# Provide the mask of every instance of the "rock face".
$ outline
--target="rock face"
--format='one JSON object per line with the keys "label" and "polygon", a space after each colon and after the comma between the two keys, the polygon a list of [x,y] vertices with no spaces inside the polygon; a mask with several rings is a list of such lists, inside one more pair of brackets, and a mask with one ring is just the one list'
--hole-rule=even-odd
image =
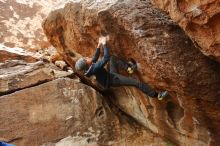
{"label": "rock face", "polygon": [[71,73],[66,72],[61,70],[54,65],[49,63],[46,63],[42,61],[38,61],[40,60],[39,55],[23,50],[19,49],[20,50],[15,50],[7,48],[4,48],[4,50],[0,50],[0,57],[1,55],[0,64],[0,95],[13,92],[24,88],[29,87],[49,81],[50,81],[57,78],[70,75]]}
{"label": "rock face", "polygon": [[15,61],[9,61],[1,65],[0,66],[0,94],[3,94],[13,92],[19,89],[21,89],[39,84],[48,81],[52,80],[56,78],[69,75],[70,73],[58,70],[58,69],[55,65],[49,64],[45,64],[44,62],[40,61],[33,63],[26,63],[28,62],[13,60]]}
{"label": "rock face", "polygon": [[178,23],[190,37],[192,40],[196,42],[199,46],[198,48],[202,51],[203,54],[220,62],[220,27],[219,29],[220,21],[220,1],[218,0],[201,1],[195,0],[165,0],[167,1],[159,0],[152,0],[159,8],[167,12],[168,12],[172,19]]}
{"label": "rock face", "polygon": [[[149,131],[142,128],[135,122],[125,116],[121,117],[121,118],[114,113],[105,100],[100,94],[93,89],[75,80],[67,78],[61,78],[33,87],[24,89],[20,91],[0,97],[0,106],[4,107],[0,112],[0,138],[11,143],[21,146],[29,145],[34,146],[44,145],[45,146],[60,145],[70,146],[74,145],[81,146],[93,146],[112,145],[110,146],[137,145],[142,145],[150,143],[157,145],[166,145],[167,142]],[[132,139],[132,142],[128,141]],[[61,138],[62,140],[58,142]]]}
{"label": "rock face", "polygon": [[52,44],[69,64],[73,64],[75,59],[81,55],[90,57],[93,53],[97,44],[98,38],[101,34],[109,34],[111,39],[109,45],[112,55],[116,55],[125,58],[130,57],[134,58],[140,65],[139,70],[134,77],[150,84],[157,90],[168,90],[171,97],[164,101],[160,102],[154,99],[146,98],[146,96],[135,88],[117,88],[112,90],[113,95],[110,95],[113,102],[125,112],[134,118],[140,123],[154,132],[169,139],[178,145],[216,145],[219,143],[220,129],[219,107],[220,85],[220,68],[219,64],[209,59],[205,56],[194,46],[192,42],[178,26],[168,18],[165,14],[154,7],[149,0],[143,1],[134,1],[130,0],[122,1],[118,0],[108,1],[103,0],[99,1],[94,0],[90,1],[80,1],[72,0],[51,12],[43,23],[43,27],[48,39]]}
{"label": "rock face", "polygon": [[170,142],[161,138],[148,130],[145,129],[136,122],[113,105],[109,100],[87,85],[80,83],[78,78],[73,75],[72,72],[62,71],[53,64],[46,62],[34,60],[38,58],[30,55],[20,55],[14,49],[12,57],[10,54],[11,52],[4,50],[3,59],[0,63],[0,105],[2,108],[0,111],[0,140],[20,146],[40,146],[63,146],[61,145],[69,146],[77,145],[78,146],[101,146],[105,145],[114,146],[122,146],[126,145],[130,146],[137,145],[145,145],[150,143],[153,145],[164,145],[164,146]]}
{"label": "rock face", "polygon": [[1,0],[0,3],[0,21],[1,25],[0,30],[0,42],[9,47],[21,47],[27,49],[38,50],[42,48],[47,47],[50,45],[46,39],[41,26],[41,21],[42,23],[43,19],[57,3],[58,3],[62,0],[25,0]]}
{"label": "rock face", "polygon": [[[174,145],[169,142],[170,141],[165,141],[151,133],[145,129],[141,128],[136,126],[132,127],[128,125],[124,125],[126,123],[123,123],[123,126],[120,130],[121,130],[121,133],[119,137],[118,138],[122,140],[118,141],[113,141],[108,144],[108,146],[137,146],[152,145],[159,146]],[[98,142],[89,140],[90,139],[89,137],[77,136],[69,136],[63,139],[58,142],[54,143],[47,143],[41,146],[102,146],[104,145],[100,145]],[[90,141],[92,142],[87,142]]]}
{"label": "rock face", "polygon": [[[68,136],[75,132],[75,134],[88,130],[88,134],[94,134],[94,139],[97,138],[102,139],[100,143],[112,140],[112,135],[117,136],[112,132],[116,130],[119,123],[116,118],[111,112],[107,104],[102,100],[101,95],[91,88],[70,79],[63,79],[59,79],[31,88],[30,88],[8,95],[0,97],[0,103],[3,108],[0,113],[1,118],[0,123],[1,132],[0,137],[11,140],[12,139],[18,139],[16,142],[17,145],[30,145],[35,146],[45,143],[49,141],[58,140]],[[108,135],[105,138],[104,135]]]}
{"label": "rock face", "polygon": [[24,61],[28,63],[35,62],[41,58],[39,57],[43,56],[38,53],[35,53],[25,50],[21,48],[13,48],[7,47],[3,45],[0,44],[0,54],[1,58],[0,59],[0,63],[4,63],[5,61],[16,60],[20,60]]}

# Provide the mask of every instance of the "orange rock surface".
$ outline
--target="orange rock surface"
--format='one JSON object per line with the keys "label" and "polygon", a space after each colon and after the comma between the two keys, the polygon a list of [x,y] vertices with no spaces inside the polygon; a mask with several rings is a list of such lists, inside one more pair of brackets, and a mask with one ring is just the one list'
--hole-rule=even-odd
{"label": "orange rock surface", "polygon": [[220,62],[220,7],[220,1],[218,0],[204,0],[202,1],[198,0],[165,0],[167,1],[161,0],[152,0],[159,8],[167,12],[174,21],[178,23],[189,36],[198,46],[202,53],[207,56]]}
{"label": "orange rock surface", "polygon": [[60,0],[24,0],[1,0],[0,3],[0,25],[1,23],[0,32],[0,43],[1,43],[8,47],[19,47],[31,50],[39,50],[43,48],[47,47],[50,45],[47,40],[43,32],[41,25],[41,23],[45,17],[50,11]]}
{"label": "orange rock surface", "polygon": [[43,27],[48,39],[69,64],[73,64],[80,55],[85,56],[92,56],[98,41],[98,37],[102,34],[110,34],[109,46],[111,50],[111,54],[126,58],[130,57],[135,58],[139,65],[138,71],[133,77],[148,83],[157,90],[168,90],[171,97],[161,102],[147,97],[135,88],[127,87],[116,88],[112,90],[112,95],[107,94],[112,101],[125,112],[147,128],[179,145],[192,145],[196,146],[207,145],[215,145],[219,144],[220,128],[219,108],[220,100],[220,68],[219,64],[211,60],[203,54],[200,51],[177,24],[172,21],[167,15],[152,5],[149,0],[141,1],[134,1],[130,0],[122,1],[115,0],[109,1],[99,0],[101,1],[94,0],[90,1],[67,1],[65,6],[63,5],[52,11],[44,22]]}

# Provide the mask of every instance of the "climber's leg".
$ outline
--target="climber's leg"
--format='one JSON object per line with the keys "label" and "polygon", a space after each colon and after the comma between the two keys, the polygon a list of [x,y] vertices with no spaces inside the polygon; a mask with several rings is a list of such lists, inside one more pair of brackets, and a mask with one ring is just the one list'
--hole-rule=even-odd
{"label": "climber's leg", "polygon": [[149,85],[141,82],[135,79],[123,76],[119,74],[115,73],[114,73],[112,78],[110,82],[111,86],[115,87],[118,86],[134,86],[138,88],[143,92],[149,96],[152,97],[157,97],[158,95]]}
{"label": "climber's leg", "polygon": [[127,70],[129,66],[127,62],[122,60],[123,59],[119,59],[119,58],[115,56],[111,56],[110,61],[110,73],[117,73],[118,71],[118,69],[122,69],[127,71]]}

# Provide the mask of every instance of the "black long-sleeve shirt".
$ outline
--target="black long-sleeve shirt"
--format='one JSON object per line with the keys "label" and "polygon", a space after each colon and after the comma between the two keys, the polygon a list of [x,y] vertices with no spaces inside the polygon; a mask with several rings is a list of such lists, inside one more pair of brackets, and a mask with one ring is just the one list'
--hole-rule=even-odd
{"label": "black long-sleeve shirt", "polygon": [[97,62],[98,59],[100,55],[100,48],[97,48],[95,53],[92,59],[92,64],[89,68],[85,74],[88,78],[89,77],[93,75],[95,75],[98,82],[100,84],[105,88],[109,88],[110,82],[109,84],[110,79],[110,75],[106,70],[104,67],[110,59],[109,50],[107,47],[104,47],[104,55],[101,59],[101,60]]}

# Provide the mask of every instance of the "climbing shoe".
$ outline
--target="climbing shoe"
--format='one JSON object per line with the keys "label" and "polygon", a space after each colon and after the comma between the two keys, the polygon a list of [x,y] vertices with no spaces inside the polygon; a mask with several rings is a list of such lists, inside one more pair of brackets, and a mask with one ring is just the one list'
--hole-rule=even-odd
{"label": "climbing shoe", "polygon": [[137,64],[135,60],[131,58],[130,58],[128,62],[128,66],[127,71],[129,74],[133,74],[136,69],[137,71]]}
{"label": "climbing shoe", "polygon": [[162,91],[158,93],[158,98],[157,96],[158,100],[162,100],[168,95],[168,91]]}

